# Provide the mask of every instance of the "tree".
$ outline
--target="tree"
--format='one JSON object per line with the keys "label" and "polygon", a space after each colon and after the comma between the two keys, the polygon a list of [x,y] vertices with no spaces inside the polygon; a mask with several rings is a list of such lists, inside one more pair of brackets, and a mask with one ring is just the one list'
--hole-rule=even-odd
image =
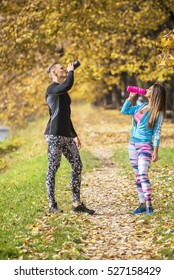
{"label": "tree", "polygon": [[170,80],[173,74],[173,68],[159,67],[161,48],[163,48],[161,41],[162,36],[170,31],[173,21],[173,10],[172,1],[134,0],[130,1],[124,0],[92,0],[68,1],[52,0],[45,2],[38,0],[30,0],[8,1],[3,0],[0,9],[0,22],[1,26],[0,41],[0,50],[1,54],[0,61],[1,68],[0,73],[0,81],[2,92],[0,99],[0,115],[4,117],[2,122],[15,120],[17,124],[21,123],[34,115],[45,113],[44,91],[50,80],[45,75],[47,66],[54,61],[59,61],[64,64],[77,59],[81,60],[81,66],[78,70],[78,78],[75,84],[74,91],[76,98],[85,98],[92,101],[100,100],[110,91],[113,100],[119,100],[120,93],[125,90],[128,82],[144,85],[157,80],[163,81]]}

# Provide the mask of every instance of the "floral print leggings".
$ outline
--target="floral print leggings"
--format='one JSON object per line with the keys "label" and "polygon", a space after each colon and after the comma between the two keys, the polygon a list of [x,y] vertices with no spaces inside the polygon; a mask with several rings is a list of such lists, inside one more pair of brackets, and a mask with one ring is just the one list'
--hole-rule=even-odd
{"label": "floral print leggings", "polygon": [[150,166],[152,155],[153,148],[152,144],[147,142],[148,143],[134,142],[130,141],[128,149],[131,164],[136,177],[136,184],[140,203],[144,203],[147,201],[151,201],[151,184],[148,177],[148,173]]}
{"label": "floral print leggings", "polygon": [[70,137],[59,136],[49,135],[45,135],[45,138],[48,145],[48,168],[46,176],[46,188],[47,190],[49,203],[54,206],[56,202],[55,199],[55,192],[54,194],[55,186],[55,179],[56,173],[60,165],[61,157],[62,153],[63,154],[70,164],[72,169],[70,183],[72,191],[72,200],[73,202],[78,201],[80,201],[80,190],[81,180],[82,164],[79,153],[75,141]]}

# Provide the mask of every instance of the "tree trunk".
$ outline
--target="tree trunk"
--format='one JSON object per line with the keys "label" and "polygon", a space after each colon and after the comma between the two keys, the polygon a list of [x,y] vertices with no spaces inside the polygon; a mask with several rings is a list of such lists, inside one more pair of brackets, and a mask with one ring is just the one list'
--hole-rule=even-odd
{"label": "tree trunk", "polygon": [[172,122],[174,122],[174,89],[173,91],[174,87],[174,83],[172,78],[169,84],[169,87],[167,91],[168,95],[167,96],[167,118],[171,118]]}
{"label": "tree trunk", "polygon": [[117,85],[113,85],[111,95],[112,104],[112,108],[116,109],[120,109],[121,105],[122,105],[121,100],[121,91],[118,91],[117,87],[115,86]]}

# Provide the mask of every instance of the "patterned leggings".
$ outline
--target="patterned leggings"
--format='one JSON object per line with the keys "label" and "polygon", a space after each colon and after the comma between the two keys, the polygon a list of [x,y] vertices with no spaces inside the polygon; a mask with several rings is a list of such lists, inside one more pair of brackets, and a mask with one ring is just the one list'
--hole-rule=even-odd
{"label": "patterned leggings", "polygon": [[130,141],[128,149],[131,164],[136,177],[136,184],[140,203],[144,203],[147,201],[151,202],[151,185],[148,177],[148,173],[150,166],[152,155],[153,148],[151,143],[138,143]]}
{"label": "patterned leggings", "polygon": [[73,139],[73,138],[61,136],[46,135],[45,138],[48,145],[48,168],[46,176],[46,186],[48,195],[48,199],[51,205],[54,205],[56,201],[55,200],[55,196],[54,192],[55,186],[55,179],[56,173],[60,165],[61,157],[62,153],[69,162],[71,166],[72,170],[70,182],[71,187],[72,191],[72,198],[73,202],[78,201],[80,201],[80,189],[81,181],[82,163],[80,157],[79,152]]}

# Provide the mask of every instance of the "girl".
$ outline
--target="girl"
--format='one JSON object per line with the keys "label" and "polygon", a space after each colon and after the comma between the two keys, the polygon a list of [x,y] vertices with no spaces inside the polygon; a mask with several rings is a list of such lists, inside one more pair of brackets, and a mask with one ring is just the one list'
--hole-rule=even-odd
{"label": "girl", "polygon": [[[158,159],[158,151],[160,140],[160,136],[161,128],[166,111],[166,89],[161,85],[156,83],[146,90],[145,96],[148,100],[148,102],[137,106],[131,106],[131,102],[137,94],[131,92],[128,98],[123,105],[121,112],[124,114],[133,115],[133,122],[131,132],[129,145],[128,150],[131,164],[136,177],[136,183],[140,204],[138,208],[133,211],[134,214],[138,214],[144,212],[147,214],[152,214],[154,211],[151,201],[151,184],[148,177],[148,173],[151,161],[156,162]],[[152,136],[153,138],[153,145],[152,142]]]}

